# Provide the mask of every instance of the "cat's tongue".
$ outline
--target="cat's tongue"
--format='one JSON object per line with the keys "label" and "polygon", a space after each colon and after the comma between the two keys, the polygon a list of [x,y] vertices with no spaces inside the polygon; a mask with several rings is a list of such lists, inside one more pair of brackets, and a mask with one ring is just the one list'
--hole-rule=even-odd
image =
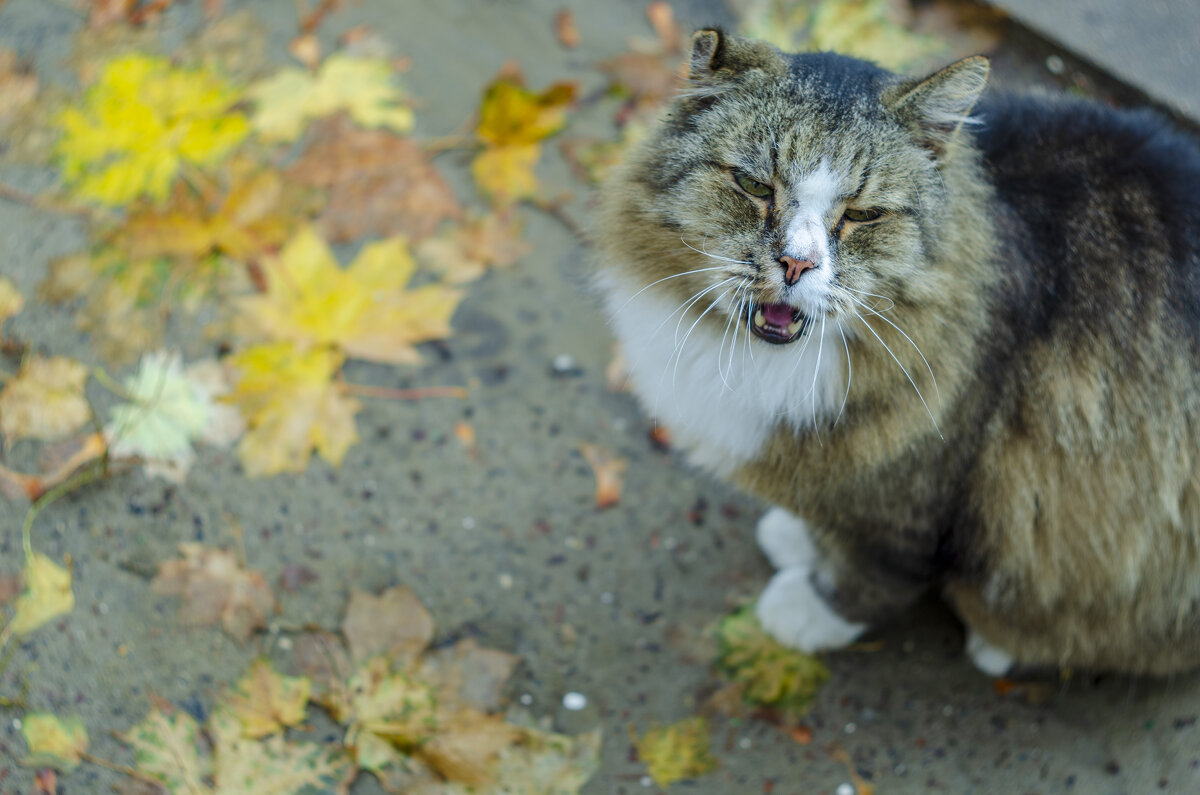
{"label": "cat's tongue", "polygon": [[793,320],[795,311],[793,307],[784,303],[761,304],[761,310],[765,321],[769,324],[777,327],[786,329]]}

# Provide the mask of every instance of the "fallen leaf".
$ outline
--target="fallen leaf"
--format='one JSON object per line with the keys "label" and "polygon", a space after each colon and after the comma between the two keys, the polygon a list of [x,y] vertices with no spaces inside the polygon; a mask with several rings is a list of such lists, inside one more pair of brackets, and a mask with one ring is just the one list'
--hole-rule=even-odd
{"label": "fallen leaf", "polygon": [[261,139],[268,142],[285,142],[297,140],[309,120],[344,110],[362,127],[373,128],[385,127],[401,133],[409,132],[413,124],[413,113],[405,103],[405,94],[393,83],[394,72],[386,60],[374,58],[354,58],[343,55],[332,55],[324,61],[315,75],[303,70],[291,68],[280,70],[273,76],[251,86],[247,95],[258,105],[252,122]]}
{"label": "fallen leaf", "polygon": [[274,735],[262,741],[249,740],[240,733],[237,719],[219,707],[210,718],[209,733],[213,740],[213,763],[216,795],[290,795],[301,792],[345,792],[354,774],[354,763],[341,747],[327,744],[287,741],[280,735]]}
{"label": "fallen leaf", "polygon": [[410,749],[418,747],[429,740],[438,729],[437,706],[433,688],[402,670],[394,669],[386,656],[375,656],[361,664],[347,682],[347,690],[351,697],[351,711],[345,715],[334,715],[336,720],[349,724],[346,744],[353,747],[360,733],[373,734],[397,746]]}
{"label": "fallen leaf", "polygon": [[312,683],[311,699],[336,717],[350,715],[352,705],[346,683],[353,674],[355,667],[340,638],[330,632],[319,631],[302,634],[294,640],[292,656],[294,671],[309,678]]}
{"label": "fallen leaf", "polygon": [[276,602],[270,587],[261,572],[245,569],[232,551],[207,548],[195,543],[184,543],[179,546],[182,558],[162,563],[158,574],[151,583],[156,594],[179,596],[184,600],[178,615],[186,623],[204,626],[220,621],[225,631],[237,640],[244,642],[255,630],[266,626],[268,616],[276,610]]}
{"label": "fallen leaf", "polygon": [[0,395],[0,433],[4,434],[7,443],[23,438],[52,439],[60,438],[76,430],[91,418],[91,410],[84,393],[84,385],[88,377],[88,367],[77,361],[64,357],[47,358],[35,356],[28,359],[14,378],[8,381]]}
{"label": "fallen leaf", "polygon": [[481,103],[476,134],[485,147],[476,157],[471,168],[477,184],[491,202],[501,206],[536,195],[537,183],[533,170],[540,156],[540,141],[557,132],[566,124],[566,108],[575,100],[576,88],[572,83],[557,83],[540,93],[531,92],[525,88],[523,75],[511,64],[506,66],[486,89]]}
{"label": "fallen leaf", "polygon": [[238,373],[237,385],[227,399],[239,408],[249,428],[236,449],[247,476],[253,477],[304,471],[313,449],[333,466],[338,466],[348,449],[358,438],[354,417],[361,405],[358,401],[345,395],[339,385],[332,380],[344,361],[343,354],[325,347],[303,352],[289,342],[253,346],[232,356],[228,360]]}
{"label": "fallen leaf", "polygon": [[57,774],[53,769],[40,769],[35,772],[34,781],[37,792],[43,795],[57,795],[58,791]]}
{"label": "fallen leaf", "polygon": [[709,750],[711,739],[707,721],[701,717],[692,717],[666,727],[653,727],[639,738],[630,731],[640,759],[646,766],[650,776],[658,786],[665,789],[676,781],[694,778],[712,772],[717,766],[717,760]]}
{"label": "fallen leaf", "polygon": [[469,786],[482,787],[493,783],[493,766],[501,751],[515,742],[520,735],[520,730],[499,717],[470,709],[460,709],[439,724],[437,733],[420,746],[420,757],[447,779]]}
{"label": "fallen leaf", "polygon": [[288,47],[288,52],[309,69],[315,69],[321,58],[321,44],[314,33],[303,33],[290,40]]}
{"label": "fallen leaf", "polygon": [[64,108],[57,119],[63,133],[56,150],[65,180],[78,197],[106,205],[121,206],[144,194],[157,201],[165,200],[175,176],[184,165],[206,168],[215,166],[239,144],[250,129],[245,117],[231,108],[241,99],[237,90],[206,69],[174,67],[166,58],[132,53],[109,61],[94,84],[87,89],[81,102]]}
{"label": "fallen leaf", "polygon": [[13,498],[34,501],[56,486],[64,482],[83,466],[102,457],[108,450],[108,445],[102,434],[94,433],[82,437],[68,440],[45,448],[40,458],[40,473],[32,475],[17,472],[0,465],[0,493]]}
{"label": "fallen leaf", "polygon": [[239,724],[242,736],[250,738],[259,738],[282,731],[285,727],[297,725],[305,719],[307,705],[313,684],[307,677],[290,677],[279,674],[268,660],[258,658],[250,669],[233,687],[229,695],[224,699],[223,706]]}
{"label": "fallen leaf", "polygon": [[57,617],[71,612],[75,603],[72,587],[72,574],[70,570],[70,557],[66,557],[67,568],[61,567],[41,553],[34,552],[27,557],[22,573],[25,591],[16,601],[14,617],[6,629],[16,636],[23,637]]}
{"label": "fallen leaf", "polygon": [[403,238],[391,238],[366,245],[348,268],[342,270],[325,242],[308,226],[297,233],[276,258],[268,259],[263,268],[268,290],[262,295],[241,300],[239,307],[242,326],[249,334],[291,341],[303,346],[335,345],[353,357],[388,363],[411,364],[421,361],[413,344],[450,336],[450,319],[462,294],[437,283],[405,289],[416,268]]}
{"label": "fallen leaf", "polygon": [[522,238],[523,225],[519,216],[510,210],[474,216],[464,223],[450,226],[437,236],[421,242],[416,248],[416,256],[428,269],[438,274],[448,283],[461,284],[477,279],[492,268],[509,266],[532,250],[530,244]]}
{"label": "fallen leaf", "polygon": [[175,60],[184,64],[203,67],[223,76],[230,81],[242,86],[258,77],[267,63],[269,49],[266,44],[266,28],[248,7],[203,25],[197,34],[189,37],[174,52]]}
{"label": "fallen leaf", "polygon": [[500,650],[481,647],[472,639],[465,639],[451,646],[427,653],[421,662],[417,676],[436,685],[439,705],[448,709],[467,708],[485,712],[495,712],[503,706],[503,693],[504,687],[519,660],[516,656]]}
{"label": "fallen leaf", "polygon": [[669,4],[664,2],[650,2],[646,9],[647,18],[655,34],[655,39],[647,43],[635,39],[630,42],[630,51],[600,62],[597,68],[609,77],[611,88],[628,96],[629,101],[618,117],[622,123],[634,117],[649,117],[682,85],[684,73],[681,61],[683,32],[675,21],[673,12]]}
{"label": "fallen leaf", "polygon": [[824,0],[814,8],[810,22],[808,48],[817,51],[833,51],[870,59],[888,68],[904,70],[944,51],[944,43],[938,38],[912,32],[909,27],[912,23],[911,6],[904,0]]}
{"label": "fallen leaf", "polygon": [[7,48],[0,47],[0,128],[4,127],[33,103],[39,93],[39,82],[36,72],[20,63],[15,53]]}
{"label": "fallen leaf", "polygon": [[567,9],[562,9],[555,15],[554,26],[557,39],[562,46],[571,49],[578,47],[582,40],[577,25],[574,13]]}
{"label": "fallen leaf", "polygon": [[575,100],[576,90],[575,84],[563,82],[554,84],[541,93],[532,92],[525,88],[523,75],[511,65],[506,67],[486,89],[481,103],[476,134],[484,144],[497,147],[533,144],[557,132],[566,124],[566,108]]}
{"label": "fallen leaf", "polygon": [[24,589],[23,584],[19,575],[0,575],[0,608],[13,601]]}
{"label": "fallen leaf", "polygon": [[0,276],[0,327],[4,321],[20,312],[24,304],[24,300],[13,281],[7,277]]}
{"label": "fallen leaf", "polygon": [[414,240],[429,237],[443,220],[461,218],[462,210],[450,186],[428,159],[422,147],[411,140],[384,130],[363,130],[353,125],[343,113],[334,118],[314,125],[310,145],[288,171],[288,179],[302,185],[309,185],[329,190],[329,200],[319,220],[320,227],[329,239],[337,241],[356,239],[370,232],[385,236],[402,234]]}
{"label": "fallen leaf", "polygon": [[50,713],[29,713],[21,719],[21,729],[28,747],[28,755],[20,762],[25,767],[48,767],[67,772],[75,769],[81,761],[81,755],[87,751],[89,740],[86,729],[78,716],[72,716],[64,720]]}
{"label": "fallen leaf", "polygon": [[628,465],[627,461],[615,456],[609,451],[594,444],[584,443],[578,448],[593,471],[596,479],[595,505],[597,509],[604,509],[616,505],[620,500],[624,474]]}
{"label": "fallen leaf", "polygon": [[119,23],[127,22],[131,12],[137,4],[139,0],[92,0],[90,12],[88,16],[88,28],[93,30]]}
{"label": "fallen leaf", "polygon": [[807,712],[816,693],[829,677],[829,671],[818,657],[784,647],[762,629],[751,607],[746,607],[722,619],[715,632],[719,647],[717,664],[732,681],[745,685],[744,698],[752,704],[777,708],[794,718]]}
{"label": "fallen leaf", "polygon": [[663,0],[655,0],[646,6],[646,16],[662,48],[668,52],[681,53],[683,37],[679,26],[675,19],[671,5]]}
{"label": "fallen leaf", "polygon": [[503,207],[520,200],[536,197],[538,190],[538,184],[534,169],[540,157],[541,149],[539,144],[528,144],[486,148],[476,156],[471,165],[471,173],[477,185],[492,204]]}
{"label": "fallen leaf", "polygon": [[167,711],[155,707],[141,722],[118,737],[134,749],[136,769],[139,773],[160,782],[172,793],[206,793],[211,791],[204,783],[212,771],[211,759],[199,753],[200,737],[200,726],[188,712],[169,709],[169,705],[164,705]]}
{"label": "fallen leaf", "polygon": [[235,408],[217,401],[230,390],[222,369],[215,361],[201,362],[185,371],[179,355],[161,351],[144,356],[137,374],[123,382],[130,401],[113,407],[109,424],[104,427],[110,454],[114,459],[137,458],[143,461],[148,476],[159,476],[176,483],[183,482],[194,458],[193,442],[203,440],[223,446],[230,444],[245,426]]}
{"label": "fallen leaf", "polygon": [[405,666],[411,663],[426,649],[433,637],[434,627],[432,617],[408,587],[398,586],[386,590],[377,596],[356,589],[352,591],[342,623],[342,630],[354,663],[360,663],[378,655],[384,655]]}

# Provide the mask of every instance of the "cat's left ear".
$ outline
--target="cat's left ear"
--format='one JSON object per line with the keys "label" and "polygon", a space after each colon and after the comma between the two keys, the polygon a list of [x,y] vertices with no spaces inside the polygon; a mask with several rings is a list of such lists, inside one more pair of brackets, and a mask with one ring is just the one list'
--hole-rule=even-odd
{"label": "cat's left ear", "polygon": [[891,95],[884,97],[884,104],[904,122],[912,127],[919,142],[937,157],[942,155],[964,123],[971,123],[970,113],[985,87],[990,69],[990,61],[984,56],[972,56],[963,59],[915,83],[904,83],[892,90]]}

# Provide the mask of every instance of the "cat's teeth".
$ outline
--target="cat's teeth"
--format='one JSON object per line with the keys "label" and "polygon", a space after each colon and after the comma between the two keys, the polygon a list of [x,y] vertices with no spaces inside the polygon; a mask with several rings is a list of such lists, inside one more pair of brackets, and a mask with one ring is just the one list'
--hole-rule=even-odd
{"label": "cat's teeth", "polygon": [[799,331],[803,324],[803,319],[790,323],[788,327],[788,331],[790,335],[795,335]]}
{"label": "cat's teeth", "polygon": [[757,326],[761,327],[765,327],[765,320],[764,315],[761,309],[756,311],[754,321]]}

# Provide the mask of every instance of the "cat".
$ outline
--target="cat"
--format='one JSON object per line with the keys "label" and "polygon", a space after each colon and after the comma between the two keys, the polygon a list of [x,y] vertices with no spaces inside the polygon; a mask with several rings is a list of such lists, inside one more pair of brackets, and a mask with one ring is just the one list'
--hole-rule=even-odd
{"label": "cat", "polygon": [[966,652],[983,672],[999,677],[1015,666],[1165,674],[1200,663],[1200,147],[1150,112],[1126,112],[1067,98],[984,96],[990,62],[971,56],[922,79],[906,79],[868,62],[832,53],[785,54],[765,43],[704,29],[693,37],[687,85],[600,191],[595,281],[627,360],[634,392],[693,464],[772,504],[757,526],[756,539],[777,571],[756,602],[760,622],[779,641],[808,652],[845,646],[896,615],[930,589],[938,589],[967,626]]}

